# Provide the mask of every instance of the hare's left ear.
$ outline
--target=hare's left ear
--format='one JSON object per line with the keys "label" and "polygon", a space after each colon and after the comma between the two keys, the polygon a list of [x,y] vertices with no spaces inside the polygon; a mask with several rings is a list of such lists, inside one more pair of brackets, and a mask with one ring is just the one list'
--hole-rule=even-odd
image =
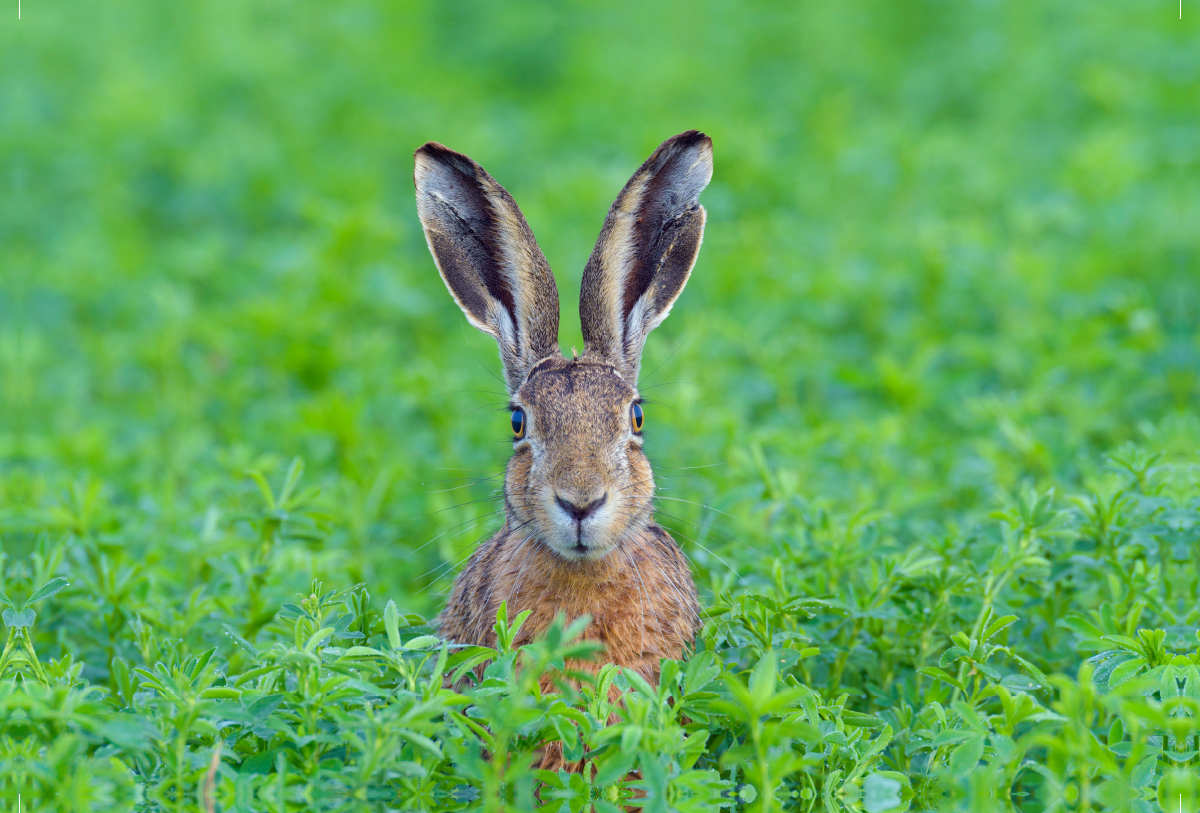
{"label": "hare's left ear", "polygon": [[685,285],[698,254],[705,222],[705,211],[697,199],[712,177],[712,139],[697,131],[688,131],[665,141],[636,172],[613,203],[583,275],[581,295],[581,325],[587,352],[613,364],[630,384],[636,386],[641,355],[647,335],[664,320]]}
{"label": "hare's left ear", "polygon": [[415,178],[418,213],[437,269],[455,300],[473,325],[497,339],[509,393],[517,391],[532,366],[539,360],[559,352],[557,340],[559,313],[558,295],[553,275],[521,212],[509,193],[472,159],[432,141],[415,151]]}

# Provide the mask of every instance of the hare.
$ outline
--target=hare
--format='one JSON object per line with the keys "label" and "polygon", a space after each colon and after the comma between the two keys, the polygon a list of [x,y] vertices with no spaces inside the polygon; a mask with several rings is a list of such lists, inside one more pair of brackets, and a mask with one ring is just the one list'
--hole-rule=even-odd
{"label": "hare", "polygon": [[[440,276],[471,324],[497,339],[510,401],[513,455],[504,474],[504,525],[476,551],[457,580],[437,624],[444,638],[462,644],[495,646],[493,623],[501,601],[511,613],[531,610],[516,643],[527,643],[546,629],[557,615],[592,617],[584,636],[605,644],[605,660],[635,670],[656,686],[662,658],[679,658],[690,648],[700,624],[697,594],[686,559],[671,536],[653,521],[653,471],[643,451],[644,414],[636,385],[646,335],[663,321],[687,282],[700,247],[706,216],[697,199],[713,175],[711,139],[693,130],[666,140],[633,175],[611,207],[583,275],[580,307],[585,353],[565,359],[558,347],[559,302],[553,275],[513,197],[469,157],[432,141],[415,152],[415,184],[419,216]],[[572,665],[595,671],[596,663]]]}

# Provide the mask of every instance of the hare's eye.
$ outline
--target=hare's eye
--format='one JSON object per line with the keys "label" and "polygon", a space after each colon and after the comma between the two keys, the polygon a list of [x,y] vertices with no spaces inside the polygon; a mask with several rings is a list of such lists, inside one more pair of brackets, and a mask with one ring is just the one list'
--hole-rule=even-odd
{"label": "hare's eye", "polygon": [[526,425],[525,415],[522,409],[514,409],[511,414],[511,427],[516,440],[524,437]]}
{"label": "hare's eye", "polygon": [[634,403],[631,409],[631,415],[633,431],[636,432],[641,432],[644,424],[644,415],[643,410],[640,404]]}

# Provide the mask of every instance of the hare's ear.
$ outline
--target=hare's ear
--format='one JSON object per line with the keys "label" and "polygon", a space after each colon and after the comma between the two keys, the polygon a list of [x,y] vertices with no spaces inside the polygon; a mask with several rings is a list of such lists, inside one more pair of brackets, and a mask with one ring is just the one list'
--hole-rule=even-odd
{"label": "hare's ear", "polygon": [[559,299],[553,275],[522,214],[512,197],[482,167],[466,156],[431,141],[416,151],[414,172],[418,213],[435,263],[450,292],[473,326],[497,338],[509,392],[516,392],[531,367],[540,359],[558,352]]}
{"label": "hare's ear", "polygon": [[648,333],[663,321],[686,284],[699,250],[705,222],[705,211],[697,201],[712,176],[712,144],[707,135],[691,130],[665,141],[630,179],[610,209],[583,275],[581,295],[581,326],[587,352],[613,363],[630,384],[636,385],[641,353]]}

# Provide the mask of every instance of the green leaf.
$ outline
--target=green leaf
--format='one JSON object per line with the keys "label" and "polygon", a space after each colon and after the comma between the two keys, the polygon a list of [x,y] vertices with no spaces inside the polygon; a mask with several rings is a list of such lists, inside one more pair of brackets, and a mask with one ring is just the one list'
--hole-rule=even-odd
{"label": "green leaf", "polygon": [[259,752],[250,756],[243,761],[239,767],[239,773],[244,774],[269,774],[275,764],[275,758],[280,749],[276,748],[272,748],[267,750]]}
{"label": "green leaf", "polygon": [[938,666],[943,669],[956,661],[959,657],[963,657],[969,654],[967,650],[959,646],[952,646],[943,653],[939,660]]}
{"label": "green leaf", "polygon": [[320,665],[320,661],[317,656],[308,651],[292,650],[279,659],[279,663],[285,665],[311,666],[315,667]]}
{"label": "green leaf", "polygon": [[947,764],[952,774],[961,777],[976,769],[982,756],[984,748],[984,737],[975,734],[966,740],[954,750]]}
{"label": "green leaf", "polygon": [[304,464],[302,459],[298,456],[293,458],[286,473],[284,485],[278,498],[279,505],[287,505],[293,492],[303,475],[304,469]]}
{"label": "green leaf", "polygon": [[256,470],[251,470],[246,472],[246,476],[253,480],[258,486],[264,501],[269,511],[276,508],[276,501],[270,486],[263,474]]}
{"label": "green leaf", "polygon": [[409,651],[418,650],[423,650],[440,645],[441,641],[436,636],[428,635],[415,637],[405,643],[402,648]]}
{"label": "green leaf", "polygon": [[1035,691],[1040,688],[1039,684],[1035,681],[1024,675],[1013,673],[1002,676],[999,684],[1007,689],[1023,692],[1030,692]]}
{"label": "green leaf", "polygon": [[1133,788],[1142,788],[1147,786],[1150,782],[1154,774],[1158,761],[1158,754],[1156,753],[1145,758],[1139,763],[1130,776],[1130,783]]}
{"label": "green leaf", "polygon": [[941,669],[930,667],[925,667],[917,670],[919,673],[948,684],[964,692],[967,690],[958,679],[950,675]]}
{"label": "green leaf", "polygon": [[866,777],[862,786],[863,795],[862,803],[867,813],[883,813],[901,805],[901,792],[904,786],[900,779],[904,775],[891,772],[874,772]]}
{"label": "green leaf", "polygon": [[597,760],[598,769],[593,782],[594,786],[603,787],[621,781],[630,773],[637,758],[636,752],[613,751],[601,760]]}
{"label": "green leaf", "polygon": [[389,600],[385,608],[384,615],[384,621],[387,637],[390,645],[393,650],[399,650],[403,647],[399,632],[399,615],[397,606],[393,600]]}
{"label": "green leaf", "polygon": [[69,585],[67,578],[58,577],[46,583],[33,594],[25,603],[25,608],[40,600],[54,595]]}
{"label": "green leaf", "polygon": [[1019,664],[1029,677],[1039,684],[1043,688],[1049,688],[1050,686],[1047,677],[1038,667],[1028,660],[1013,652],[1009,652],[1010,656]]}
{"label": "green leaf", "polygon": [[1142,646],[1136,641],[1126,636],[1118,635],[1104,635],[1103,640],[1116,645],[1121,648],[1136,655],[1140,656],[1144,654]]}
{"label": "green leaf", "polygon": [[30,608],[20,612],[10,609],[5,609],[2,614],[3,621],[9,628],[24,628],[31,627],[36,619],[36,612]]}
{"label": "green leaf", "polygon": [[1108,682],[1109,688],[1115,688],[1138,675],[1142,671],[1147,668],[1148,664],[1144,658],[1139,657],[1128,660],[1122,663],[1113,670],[1109,676]]}
{"label": "green leaf", "polygon": [[469,672],[482,664],[495,658],[497,654],[495,650],[484,647],[465,647],[448,656],[447,669],[452,670],[451,683],[456,684]]}
{"label": "green leaf", "polygon": [[685,693],[689,694],[701,690],[719,676],[721,672],[721,666],[714,654],[706,651],[698,653],[688,661],[684,674],[683,688]]}
{"label": "green leaf", "polygon": [[242,692],[236,688],[226,687],[210,687],[202,691],[200,697],[207,699],[236,699],[241,697]]}
{"label": "green leaf", "polygon": [[257,649],[248,641],[235,630],[227,624],[222,624],[222,629],[226,635],[230,637],[233,641],[253,658],[257,660],[258,656]]}
{"label": "green leaf", "polygon": [[278,614],[281,619],[289,620],[299,618],[304,618],[313,619],[312,615],[299,606],[293,603],[283,603],[281,610]]}
{"label": "green leaf", "polygon": [[992,680],[997,682],[1000,681],[1001,677],[998,671],[982,662],[974,661],[971,666],[976,670]]}
{"label": "green leaf", "polygon": [[1017,621],[1018,617],[1014,615],[1007,615],[996,619],[990,623],[983,633],[982,640],[987,641],[998,633]]}
{"label": "green leaf", "polygon": [[885,726],[885,722],[876,717],[847,710],[844,710],[840,715],[842,720],[848,725],[860,728],[873,729],[881,729]]}
{"label": "green leaf", "polygon": [[762,708],[775,691],[776,685],[776,675],[775,658],[773,654],[768,654],[761,658],[752,671],[749,681],[749,693],[756,708]]}
{"label": "green leaf", "polygon": [[931,741],[931,745],[936,748],[949,745],[953,745],[964,742],[975,735],[972,731],[961,729],[952,729],[939,732]]}
{"label": "green leaf", "polygon": [[1124,725],[1121,718],[1117,716],[1109,729],[1106,739],[1108,745],[1110,749],[1124,740],[1125,734]]}
{"label": "green leaf", "polygon": [[311,634],[304,648],[305,652],[312,653],[321,642],[331,637],[334,631],[334,627],[324,627]]}
{"label": "green leaf", "polygon": [[346,649],[340,658],[347,659],[379,657],[385,658],[388,657],[386,653],[374,648],[362,646],[353,646]]}

